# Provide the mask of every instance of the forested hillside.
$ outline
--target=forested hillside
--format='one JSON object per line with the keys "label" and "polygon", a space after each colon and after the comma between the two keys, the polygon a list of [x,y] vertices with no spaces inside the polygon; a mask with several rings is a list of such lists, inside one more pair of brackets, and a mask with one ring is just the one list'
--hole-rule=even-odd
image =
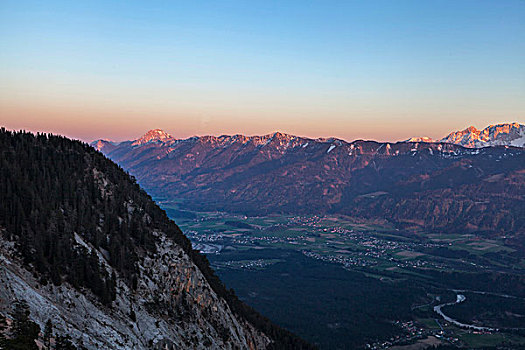
{"label": "forested hillside", "polygon": [[[210,340],[212,345],[236,348],[247,344],[257,348],[267,343],[269,348],[310,348],[307,344],[290,333],[280,328],[237,299],[233,291],[227,289],[211,269],[205,256],[193,250],[190,242],[180,230],[138,185],[134,179],[100,153],[84,143],[57,136],[6,131],[2,127],[0,135],[0,231],[5,247],[14,242],[15,252],[5,248],[3,257],[13,262],[18,258],[37,281],[36,289],[63,285],[70,286],[80,292],[94,295],[102,310],[118,309],[128,296],[138,304],[131,306],[132,318],[137,318],[136,308],[147,307],[149,313],[171,325],[185,316],[184,322],[204,323],[215,330],[208,332],[207,337],[222,334],[222,339]],[[170,278],[171,288],[183,294],[171,295],[169,291],[163,290],[166,300],[139,300],[142,293],[156,277],[163,284]],[[178,249],[180,253],[172,259],[180,259],[201,270],[197,275],[177,276],[174,272],[181,272],[175,260],[169,261],[167,257]],[[218,308],[233,313],[232,319],[236,326],[231,329],[212,315]],[[173,267],[172,273],[165,276],[146,276],[146,266],[157,264],[164,268]],[[0,314],[10,315],[9,302],[0,298]],[[202,310],[195,311],[185,304],[192,302],[198,302]],[[11,295],[5,280],[1,288],[6,296]],[[228,306],[215,305],[214,296],[226,302]],[[171,244],[175,247],[170,251],[159,250]],[[189,279],[188,285],[181,285],[185,277]],[[214,292],[205,292],[208,284]],[[198,283],[200,274],[206,279]],[[192,288],[198,289],[191,298]],[[120,295],[126,291],[126,298]]]}

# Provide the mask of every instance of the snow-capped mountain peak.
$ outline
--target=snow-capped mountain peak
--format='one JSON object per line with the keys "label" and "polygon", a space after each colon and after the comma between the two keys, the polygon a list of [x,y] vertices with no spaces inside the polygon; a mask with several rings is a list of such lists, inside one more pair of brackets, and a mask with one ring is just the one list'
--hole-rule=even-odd
{"label": "snow-capped mountain peak", "polygon": [[439,141],[441,142],[458,144],[465,147],[474,148],[503,145],[510,146],[525,147],[525,125],[516,122],[514,123],[509,123],[490,125],[482,130],[478,130],[473,126],[461,131],[456,131],[451,133]]}
{"label": "snow-capped mountain peak", "polygon": [[425,136],[421,137],[413,137],[406,140],[403,142],[428,142],[430,143],[435,141],[432,138]]}

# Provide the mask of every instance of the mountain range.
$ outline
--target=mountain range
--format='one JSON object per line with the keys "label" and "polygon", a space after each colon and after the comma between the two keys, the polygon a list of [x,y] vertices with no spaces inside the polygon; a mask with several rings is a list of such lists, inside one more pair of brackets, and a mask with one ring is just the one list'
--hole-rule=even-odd
{"label": "mountain range", "polygon": [[[463,132],[446,136],[455,143],[438,142],[381,142],[359,140],[351,142],[333,138],[313,139],[278,133],[261,136],[207,136],[177,139],[159,129],[150,131],[137,140],[115,143],[100,140],[91,144],[132,174],[153,196],[170,200],[183,200],[185,206],[194,210],[220,210],[257,215],[276,213],[333,213],[373,219],[388,220],[400,227],[451,231],[459,229],[492,233],[510,231],[518,233],[525,232],[525,150],[513,145],[523,133],[524,126],[516,123],[488,127],[489,131],[477,132],[471,129],[467,138]],[[480,148],[469,148],[456,143],[461,143],[474,136],[478,139],[490,139],[492,143],[505,143],[509,144]]]}
{"label": "mountain range", "polygon": [[[455,131],[440,139],[435,140],[429,137],[413,137],[403,141],[406,142],[450,143],[459,145],[470,148],[479,148],[493,146],[506,146],[525,147],[525,125],[516,122],[514,123],[507,123],[490,125],[483,129],[479,130],[473,126],[460,131]],[[166,132],[160,129],[155,129],[149,131],[138,139],[133,141],[133,146],[142,145],[149,142],[163,142],[168,143],[178,140]],[[91,145],[97,149],[106,153],[110,151],[121,143],[103,139],[92,141]]]}

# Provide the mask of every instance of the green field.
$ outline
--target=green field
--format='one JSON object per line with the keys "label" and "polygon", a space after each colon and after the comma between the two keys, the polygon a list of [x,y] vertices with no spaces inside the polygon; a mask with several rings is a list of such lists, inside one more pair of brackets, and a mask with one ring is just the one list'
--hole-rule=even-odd
{"label": "green field", "polygon": [[[387,348],[391,345],[381,345],[387,340],[395,344],[413,343],[432,335],[443,336],[444,343],[473,348],[503,344],[511,339],[518,345],[524,338],[504,331],[492,334],[478,334],[449,325],[440,320],[446,334],[439,334],[441,329],[436,320],[441,317],[432,310],[439,300],[454,301],[457,294],[452,289],[464,289],[500,293],[519,293],[514,301],[524,308],[525,292],[522,288],[525,260],[502,240],[469,233],[450,234],[400,231],[387,223],[365,222],[342,216],[304,216],[276,215],[265,217],[249,217],[224,213],[181,213],[177,210],[179,203],[163,203],[172,217],[194,243],[220,247],[220,251],[207,256],[221,279],[244,300],[271,319],[324,349],[357,348],[369,344],[378,348]],[[496,295],[468,295],[465,303],[444,308],[466,322],[482,322],[484,316],[491,326],[522,325],[520,314],[510,312],[508,303],[498,303]],[[399,326],[411,320],[415,321],[416,327]],[[505,318],[493,317],[499,313],[506,314]],[[501,281],[494,281],[493,273],[498,275]]]}

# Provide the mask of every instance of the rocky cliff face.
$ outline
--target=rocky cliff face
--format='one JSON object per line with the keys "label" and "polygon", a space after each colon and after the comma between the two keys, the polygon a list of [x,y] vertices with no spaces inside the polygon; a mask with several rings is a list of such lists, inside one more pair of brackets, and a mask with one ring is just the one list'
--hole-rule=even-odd
{"label": "rocky cliff face", "polygon": [[[272,340],[247,322],[234,315],[227,303],[216,295],[200,272],[186,254],[162,232],[157,232],[159,242],[156,253],[144,257],[139,264],[140,272],[137,289],[133,290],[119,278],[117,282],[116,298],[111,307],[104,306],[89,292],[76,289],[66,282],[57,287],[51,283],[44,285],[29,271],[23,267],[23,262],[17,255],[12,241],[0,240],[0,312],[9,315],[16,300],[25,300],[28,304],[33,320],[43,329],[47,320],[52,320],[57,335],[71,335],[74,344],[91,349],[237,349],[265,349]],[[115,271],[99,252],[100,263],[110,272]],[[95,249],[77,236],[77,245]]]}
{"label": "rocky cliff face", "polygon": [[311,139],[276,133],[258,137],[246,137],[241,135],[214,137],[209,136],[144,145],[137,147],[125,142],[113,150],[104,152],[131,173],[152,193],[167,199],[174,198],[184,199],[187,206],[199,210],[220,210],[242,212],[249,214],[288,213],[338,213],[388,219],[397,222],[410,222],[428,228],[448,229],[469,227],[478,231],[525,230],[524,216],[518,209],[524,202],[523,172],[525,161],[525,154],[522,148],[497,147],[481,149],[471,149],[452,144],[420,142],[380,143],[369,141],[355,141],[350,143],[336,139]]}

